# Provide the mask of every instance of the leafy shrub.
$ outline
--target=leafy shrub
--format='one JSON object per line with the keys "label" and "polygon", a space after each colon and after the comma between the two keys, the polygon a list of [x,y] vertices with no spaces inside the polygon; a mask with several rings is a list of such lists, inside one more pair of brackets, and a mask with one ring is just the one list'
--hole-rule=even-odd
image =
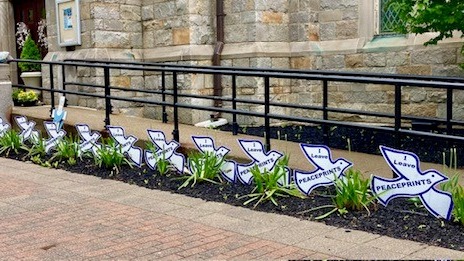
{"label": "leafy shrub", "polygon": [[272,172],[265,169],[262,173],[256,164],[251,168],[251,172],[253,176],[253,181],[255,186],[251,193],[244,196],[251,198],[245,202],[244,201],[244,206],[254,201],[257,201],[254,206],[254,207],[258,206],[262,202],[270,200],[274,205],[278,206],[277,202],[276,197],[282,197],[293,196],[297,197],[304,198],[300,191],[292,183],[287,187],[281,187],[278,182],[286,173],[286,168],[288,165],[288,155],[278,161]]}
{"label": "leafy shrub", "polygon": [[28,103],[38,101],[38,97],[37,93],[31,90],[27,91],[23,91],[21,90],[17,95],[17,101],[20,103]]}
{"label": "leafy shrub", "polygon": [[31,161],[33,157],[40,158],[44,157],[47,153],[46,152],[45,140],[43,138],[39,137],[37,142],[32,143],[32,145],[31,147],[27,149],[28,153],[26,156],[31,158]]}
{"label": "leafy shrub", "polygon": [[127,159],[123,153],[122,153],[120,145],[117,144],[113,138],[109,138],[107,139],[102,139],[102,146],[97,151],[97,156],[94,157],[95,164],[99,167],[103,167],[107,169],[111,169],[116,171],[116,173],[119,173],[119,168],[123,165],[127,165],[132,166],[131,162]]}
{"label": "leafy shrub", "polygon": [[18,154],[20,149],[23,150],[25,149],[20,136],[17,132],[11,129],[7,131],[6,131],[2,137],[0,137],[0,154],[4,154],[5,153],[7,157],[12,151]]}
{"label": "leafy shrub", "polygon": [[[39,48],[38,47],[34,40],[32,39],[30,35],[25,39],[24,45],[20,55],[20,59],[36,60],[40,60],[42,59]],[[41,66],[39,63],[21,62],[18,65],[22,72],[40,71],[41,70]]]}
{"label": "leafy shrub", "polygon": [[454,217],[454,221],[460,223],[464,226],[464,189],[459,183],[459,174],[456,174],[451,177],[449,181],[440,184],[440,188],[445,191],[447,191],[451,193],[454,205],[454,208],[452,212],[452,216]]}
{"label": "leafy shrub", "polygon": [[192,182],[191,188],[198,182],[202,182],[205,181],[213,183],[219,183],[214,179],[219,179],[220,183],[222,181],[220,173],[222,166],[224,163],[224,159],[217,157],[213,153],[209,152],[202,153],[198,152],[194,152],[189,154],[188,159],[188,163],[192,174],[179,178],[182,179],[186,179],[184,183],[179,187],[179,189],[183,188],[187,186]]}

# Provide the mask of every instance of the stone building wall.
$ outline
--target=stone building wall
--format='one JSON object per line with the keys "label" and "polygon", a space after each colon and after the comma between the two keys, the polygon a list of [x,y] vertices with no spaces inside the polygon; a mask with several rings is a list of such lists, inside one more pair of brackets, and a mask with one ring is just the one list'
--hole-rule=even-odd
{"label": "stone building wall", "polygon": [[[438,46],[422,46],[433,34],[379,37],[374,34],[374,1],[340,0],[224,0],[225,26],[225,43],[220,62],[223,66],[318,70],[328,70],[429,75],[464,76],[458,65],[463,60],[460,51],[462,44],[460,36],[440,42]],[[214,51],[216,28],[215,1],[193,0],[81,0],[82,45],[70,50],[58,46],[56,37],[55,0],[46,0],[48,35],[51,49],[45,60],[62,60],[68,58],[141,61],[197,65],[210,65]],[[347,108],[393,112],[393,86],[329,83],[329,106]],[[273,101],[311,105],[322,104],[321,82],[313,81],[271,79],[271,92]],[[403,113],[431,116],[444,116],[444,92],[435,90],[405,88],[403,95]],[[111,85],[128,88],[160,89],[161,77],[158,73],[111,70]],[[179,75],[180,92],[192,94],[212,94],[213,82],[211,76],[197,75]],[[262,78],[237,77],[239,98],[262,99],[264,92],[264,82]],[[161,118],[160,106],[145,106],[135,103],[115,102],[115,111],[142,116]],[[103,85],[103,71],[99,70],[66,68],[70,79]],[[182,110],[182,122],[193,123],[209,118],[209,112]],[[102,108],[103,100],[70,97],[70,104]],[[455,96],[456,106],[456,117],[464,117],[464,111],[460,109],[464,98],[464,94],[457,92]],[[295,110],[281,109],[277,113],[320,116],[321,114]],[[231,77],[224,76],[222,83],[226,97],[231,94]],[[370,120],[346,115],[330,114],[331,117],[349,120]],[[248,117],[239,117],[242,124],[259,124],[260,120]],[[210,102],[190,98],[182,101],[210,106]],[[242,109],[262,111],[262,106],[240,105]],[[43,71],[45,85],[49,84],[46,67]],[[98,91],[90,88],[72,87],[90,92]],[[150,95],[138,94],[140,98],[156,99]],[[117,94],[133,97],[134,93],[117,92]],[[172,87],[172,77],[168,78],[168,89]],[[54,77],[61,77],[58,68]],[[222,115],[230,119],[231,115]],[[5,6],[5,0],[0,1]]]}

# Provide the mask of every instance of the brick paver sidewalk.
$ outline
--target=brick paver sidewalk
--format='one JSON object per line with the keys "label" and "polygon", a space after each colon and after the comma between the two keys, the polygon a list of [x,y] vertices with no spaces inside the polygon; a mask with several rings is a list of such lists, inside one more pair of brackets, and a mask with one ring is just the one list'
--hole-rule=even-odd
{"label": "brick paver sidewalk", "polygon": [[262,260],[277,259],[453,259],[464,258],[464,253],[403,240],[399,240],[358,231],[349,231],[321,224],[273,214],[262,213],[218,203],[208,202],[175,194],[132,186],[124,183],[44,168],[31,164],[0,158],[0,260],[26,259],[39,260],[99,260],[106,259],[129,260],[212,259],[217,260],[226,259],[241,260],[258,259]]}

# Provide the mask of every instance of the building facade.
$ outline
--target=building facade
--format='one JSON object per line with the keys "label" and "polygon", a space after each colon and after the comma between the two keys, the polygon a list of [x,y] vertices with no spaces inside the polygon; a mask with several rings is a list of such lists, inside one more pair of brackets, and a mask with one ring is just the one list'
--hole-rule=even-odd
{"label": "building facade", "polygon": [[[459,66],[463,59],[461,53],[462,40],[460,36],[442,41],[436,46],[423,46],[424,42],[431,38],[434,34],[414,35],[383,35],[385,18],[381,6],[381,0],[214,0],[79,0],[82,44],[73,48],[59,47],[57,39],[56,0],[44,0],[49,47],[45,60],[55,61],[68,58],[126,60],[180,63],[192,65],[212,65],[215,51],[220,50],[220,64],[226,66],[326,70],[452,76],[464,76]],[[364,85],[352,86],[334,83],[330,85],[329,106],[393,112],[393,86]],[[442,116],[445,112],[445,92],[422,89],[409,90],[405,88],[403,100],[403,114]],[[276,100],[305,104],[322,104],[320,83],[281,80],[272,82],[271,92]],[[0,0],[0,32],[7,37],[0,39],[0,49],[15,53],[15,8],[20,8],[15,0]],[[119,87],[157,89],[160,84],[160,75],[121,71],[112,73],[111,84]],[[180,80],[185,92],[200,94],[213,94],[214,81],[210,76],[188,76]],[[263,84],[261,79],[248,78],[238,80],[239,95],[244,98],[263,95]],[[115,104],[116,111],[142,116],[160,118],[157,108],[122,102]],[[80,69],[70,74],[78,80],[84,78],[98,84],[104,82],[101,71]],[[70,104],[102,108],[104,102],[94,99],[70,97]],[[200,113],[182,112],[184,122],[193,123],[203,120],[207,115]],[[455,93],[456,117],[461,117],[464,113],[458,104],[464,103],[464,94]],[[224,14],[223,37],[218,40],[217,21]],[[225,76],[222,85],[224,95],[230,94],[230,82]],[[255,119],[241,118],[244,124],[256,124]],[[43,84],[47,85],[50,80],[44,70]],[[223,12],[218,12],[218,1],[223,3]],[[341,115],[338,117],[353,120],[363,120]]]}

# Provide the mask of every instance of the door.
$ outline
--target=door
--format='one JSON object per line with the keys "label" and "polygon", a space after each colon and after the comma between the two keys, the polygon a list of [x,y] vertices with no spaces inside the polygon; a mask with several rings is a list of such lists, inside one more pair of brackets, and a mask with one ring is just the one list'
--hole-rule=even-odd
{"label": "door", "polygon": [[[15,24],[22,22],[26,24],[30,31],[32,39],[38,44],[38,25],[41,20],[46,18],[45,0],[14,0],[13,3],[15,19]],[[42,58],[47,54],[47,49],[43,47],[39,46],[41,50]],[[17,45],[17,49],[18,59],[20,52]]]}

